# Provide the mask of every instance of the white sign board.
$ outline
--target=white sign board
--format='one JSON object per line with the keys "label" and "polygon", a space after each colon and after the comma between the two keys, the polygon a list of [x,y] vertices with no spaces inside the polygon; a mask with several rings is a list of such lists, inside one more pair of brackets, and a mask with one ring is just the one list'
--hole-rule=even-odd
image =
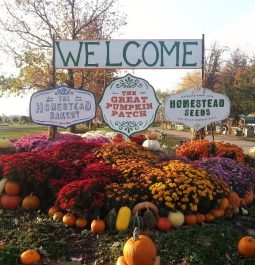
{"label": "white sign board", "polygon": [[132,135],[134,133],[147,129],[153,122],[155,118],[156,112],[160,104],[157,99],[155,93],[154,88],[145,80],[129,74],[124,77],[115,80],[106,88],[103,96],[99,104],[102,111],[104,120],[113,130],[121,132],[128,136]]}
{"label": "white sign board", "polygon": [[55,64],[56,68],[72,68],[76,69],[83,68],[102,68],[125,69],[131,68],[134,69],[151,69],[155,68],[162,69],[184,69],[202,69],[202,39],[186,39],[188,40],[179,39],[173,40],[167,39],[165,40],[55,40]]}
{"label": "white sign board", "polygon": [[164,104],[164,111],[166,120],[174,122],[181,123],[187,126],[198,130],[214,122],[223,120],[228,118],[230,111],[230,102],[228,97],[222,94],[216,93],[209,89],[205,88],[192,88],[180,94],[171,95],[166,98]]}
{"label": "white sign board", "polygon": [[54,89],[41,91],[35,93],[31,96],[30,103],[30,116],[33,122],[38,124],[45,125],[54,125],[58,127],[68,128],[72,125],[88,121],[95,117],[96,107],[95,99],[93,94],[85,90],[72,89],[68,87],[64,86],[59,87]]}

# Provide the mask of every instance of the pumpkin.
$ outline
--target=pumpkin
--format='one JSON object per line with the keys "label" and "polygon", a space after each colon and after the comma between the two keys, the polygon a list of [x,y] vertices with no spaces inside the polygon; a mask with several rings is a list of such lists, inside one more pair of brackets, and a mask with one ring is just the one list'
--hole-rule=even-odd
{"label": "pumpkin", "polygon": [[182,213],[179,211],[174,211],[176,212],[170,211],[168,215],[168,219],[169,219],[173,227],[176,227],[174,228],[182,226],[184,222],[184,218],[185,220],[183,213]]}
{"label": "pumpkin", "polygon": [[149,140],[157,140],[158,138],[158,133],[154,131],[151,131],[147,133],[146,132],[145,137]]}
{"label": "pumpkin", "polygon": [[231,208],[239,208],[240,206],[240,199],[239,195],[235,192],[231,191],[228,196],[229,206]]}
{"label": "pumpkin", "polygon": [[224,210],[220,209],[213,209],[211,212],[212,215],[217,218],[224,216]]}
{"label": "pumpkin", "polygon": [[85,228],[87,224],[87,220],[84,218],[78,217],[80,218],[77,218],[75,222],[75,226],[79,228]]}
{"label": "pumpkin", "polygon": [[117,261],[116,264],[117,265],[127,265],[125,261],[124,256],[120,256]]}
{"label": "pumpkin", "polygon": [[119,231],[123,231],[127,229],[129,225],[131,217],[131,212],[130,208],[126,207],[121,207],[118,212],[117,216],[116,225],[116,230]]}
{"label": "pumpkin", "polygon": [[135,213],[141,211],[141,210],[149,208],[150,209],[153,211],[156,217],[159,215],[159,211],[157,206],[154,204],[150,202],[146,201],[147,202],[142,202],[135,205],[135,206],[132,210],[132,215],[135,215]]}
{"label": "pumpkin", "polygon": [[4,249],[5,247],[5,243],[2,241],[0,241],[0,250]]}
{"label": "pumpkin", "polygon": [[107,214],[106,219],[106,225],[110,232],[115,232],[116,228],[116,222],[117,216],[115,208],[114,208]]}
{"label": "pumpkin", "polygon": [[145,140],[142,145],[144,147],[152,151],[160,151],[160,145],[159,141],[155,140]]}
{"label": "pumpkin", "polygon": [[30,249],[28,250],[27,250],[23,252],[22,253],[20,257],[20,260],[21,264],[27,265],[34,264],[38,263],[39,262],[41,258],[39,253],[36,250]]}
{"label": "pumpkin", "polygon": [[184,220],[185,224],[189,225],[196,224],[197,220],[196,215],[192,214],[189,214],[184,216]]}
{"label": "pumpkin", "polygon": [[22,203],[22,207],[26,210],[35,210],[39,209],[40,205],[40,200],[38,196],[34,195],[31,194],[27,196],[23,199]]}
{"label": "pumpkin", "polygon": [[139,216],[138,212],[135,212],[137,213],[133,216],[132,217],[130,221],[130,228],[133,230],[137,227],[139,230],[143,228],[144,224],[143,217]]}
{"label": "pumpkin", "polygon": [[205,215],[205,222],[210,222],[214,220],[216,218],[211,214],[209,213]]}
{"label": "pumpkin", "polygon": [[48,216],[52,217],[50,216],[53,216],[57,211],[58,213],[58,209],[54,207],[50,207],[52,208],[49,208],[48,212]]}
{"label": "pumpkin", "polygon": [[255,239],[251,237],[245,236],[239,240],[237,248],[238,248],[238,252],[242,255],[246,257],[254,257],[255,255]]}
{"label": "pumpkin", "polygon": [[143,215],[143,219],[144,225],[146,228],[151,229],[155,227],[157,222],[156,223],[156,219],[153,212],[148,208],[147,208]]}
{"label": "pumpkin", "polygon": [[198,214],[195,214],[196,218],[196,222],[199,223],[205,222],[205,215],[204,215],[200,213],[196,213]]}
{"label": "pumpkin", "polygon": [[227,198],[224,198],[220,200],[219,204],[219,208],[223,210],[226,210],[229,206],[229,202]]}
{"label": "pumpkin", "polygon": [[62,220],[62,219],[64,215],[62,212],[56,212],[53,216],[53,220],[56,220],[54,221],[58,220]]}
{"label": "pumpkin", "polygon": [[160,231],[167,232],[171,229],[172,226],[170,220],[166,217],[159,217],[157,220],[157,227]]}
{"label": "pumpkin", "polygon": [[64,215],[62,219],[63,223],[68,226],[74,226],[76,222],[76,218],[73,214],[69,213],[68,213]]}
{"label": "pumpkin", "polygon": [[93,232],[100,233],[104,231],[105,229],[105,224],[104,220],[101,220],[98,216],[97,219],[94,219],[91,224],[91,229]]}
{"label": "pumpkin", "polygon": [[0,149],[4,149],[11,148],[13,147],[12,143],[7,139],[0,139]]}
{"label": "pumpkin", "polygon": [[6,194],[10,195],[14,195],[14,196],[19,194],[20,192],[20,184],[18,182],[12,181],[7,181],[5,184],[5,185],[4,189]]}
{"label": "pumpkin", "polygon": [[246,193],[243,199],[246,205],[248,205],[252,203],[254,198],[254,192],[252,191],[250,191]]}
{"label": "pumpkin", "polygon": [[154,265],[154,264],[156,260],[156,255],[157,253],[156,248],[154,244],[150,238],[144,235],[139,235],[138,231],[139,230],[135,229],[133,235],[134,236],[129,239],[128,239],[124,246],[123,253],[124,258],[127,265]]}
{"label": "pumpkin", "polygon": [[255,147],[253,147],[248,150],[248,154],[251,158],[255,159]]}
{"label": "pumpkin", "polygon": [[20,196],[16,195],[17,196],[13,196],[6,194],[5,194],[1,196],[1,204],[2,208],[7,209],[14,209],[21,205],[22,200]]}

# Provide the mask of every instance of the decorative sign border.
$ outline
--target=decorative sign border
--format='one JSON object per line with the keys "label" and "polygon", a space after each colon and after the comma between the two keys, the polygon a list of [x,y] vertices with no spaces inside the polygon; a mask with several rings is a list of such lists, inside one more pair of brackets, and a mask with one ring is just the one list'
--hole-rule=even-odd
{"label": "decorative sign border", "polygon": [[[99,103],[99,105],[102,111],[104,120],[112,130],[120,132],[128,136],[128,137],[137,132],[144,131],[154,122],[158,108],[161,105],[156,96],[154,88],[146,80],[134,76],[128,73],[126,76],[116,79],[106,88],[102,97]],[[135,108],[137,111],[132,112]]]}
{"label": "decorative sign border", "polygon": [[[58,86],[57,88],[40,91],[36,92],[31,96],[29,106],[29,111],[31,120],[36,124],[66,128],[76,124],[83,123],[95,118],[96,112],[96,105],[95,96],[90,92],[86,90],[82,90],[76,89],[66,86]],[[50,104],[54,105],[50,113]],[[35,101],[41,99],[40,103]],[[53,120],[58,118],[60,120]],[[61,121],[62,118],[65,122]],[[56,100],[57,96],[59,98]],[[36,108],[36,111],[33,109]]]}

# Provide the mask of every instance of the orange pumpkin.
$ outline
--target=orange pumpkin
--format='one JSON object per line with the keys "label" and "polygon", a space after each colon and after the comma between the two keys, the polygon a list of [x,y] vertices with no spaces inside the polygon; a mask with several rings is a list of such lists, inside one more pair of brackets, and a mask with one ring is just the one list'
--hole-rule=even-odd
{"label": "orange pumpkin", "polygon": [[0,241],[0,250],[4,249],[5,247],[5,243],[2,241]]}
{"label": "orange pumpkin", "polygon": [[252,203],[254,198],[254,192],[252,191],[248,191],[250,192],[247,192],[243,198],[244,201],[246,205],[248,205]]}
{"label": "orange pumpkin", "polygon": [[225,210],[229,207],[229,202],[227,198],[224,198],[220,200],[219,204],[219,208]]}
{"label": "orange pumpkin", "polygon": [[104,220],[99,219],[99,216],[98,218],[93,220],[91,224],[91,230],[94,232],[100,233],[104,231],[105,229],[105,224]]}
{"label": "orange pumpkin", "polygon": [[34,264],[38,263],[39,262],[41,258],[39,253],[36,250],[30,249],[28,250],[27,250],[23,252],[22,253],[20,257],[20,260],[21,264],[27,265]]}
{"label": "orange pumpkin", "polygon": [[237,247],[240,254],[246,257],[251,257],[255,256],[255,239],[251,237],[246,236],[244,237],[243,237],[239,240],[238,245]]}
{"label": "orange pumpkin", "polygon": [[239,195],[235,192],[231,191],[233,192],[230,192],[228,198],[229,204],[229,208],[239,208],[240,206],[240,199]]}
{"label": "orange pumpkin", "polygon": [[172,226],[170,220],[166,217],[159,217],[157,220],[157,226],[160,231],[166,232],[170,230]]}
{"label": "orange pumpkin", "polygon": [[4,189],[6,194],[16,196],[14,195],[18,195],[20,192],[20,184],[18,182],[12,181],[7,181],[5,184],[5,185]]}
{"label": "orange pumpkin", "polygon": [[216,218],[218,218],[224,216],[224,210],[220,209],[213,209],[211,212],[212,215]]}
{"label": "orange pumpkin", "polygon": [[205,222],[205,215],[201,214],[202,213],[198,213],[194,216],[196,216],[196,222],[199,223]]}
{"label": "orange pumpkin", "polygon": [[62,212],[56,212],[53,216],[53,220],[56,220],[54,221],[58,220],[62,220],[64,215]]}
{"label": "orange pumpkin", "polygon": [[53,216],[57,211],[58,213],[58,209],[54,207],[50,207],[52,208],[49,208],[48,212],[48,216],[52,217],[50,216]]}
{"label": "orange pumpkin", "polygon": [[189,225],[194,224],[196,224],[197,220],[196,215],[190,214],[186,215],[185,214],[184,220],[185,224]]}
{"label": "orange pumpkin", "polygon": [[154,244],[150,238],[144,235],[139,235],[137,229],[135,229],[132,238],[128,239],[124,246],[123,253],[125,261],[128,265],[154,265],[154,264],[156,260],[156,255],[157,253],[156,248]]}
{"label": "orange pumpkin", "polygon": [[34,195],[31,194],[27,196],[23,199],[22,203],[22,207],[26,210],[35,210],[39,209],[40,205],[40,200],[38,196]]}
{"label": "orange pumpkin", "polygon": [[82,228],[86,227],[87,223],[87,220],[84,218],[78,217],[80,218],[77,218],[75,223],[76,227],[81,228]]}
{"label": "orange pumpkin", "polygon": [[205,215],[205,222],[210,222],[214,220],[216,218],[211,214],[209,213]]}
{"label": "orange pumpkin", "polygon": [[124,256],[120,256],[117,261],[116,264],[117,265],[127,265],[125,261]]}
{"label": "orange pumpkin", "polygon": [[6,194],[5,194],[1,196],[1,204],[2,208],[7,209],[14,209],[21,205],[22,200],[20,196],[16,195],[17,196],[13,196]]}
{"label": "orange pumpkin", "polygon": [[158,133],[154,131],[149,131],[151,132],[146,133],[145,137],[149,140],[157,140],[158,138]]}
{"label": "orange pumpkin", "polygon": [[62,219],[63,223],[68,226],[74,226],[76,221],[76,217],[72,214],[70,213],[68,213],[64,215]]}

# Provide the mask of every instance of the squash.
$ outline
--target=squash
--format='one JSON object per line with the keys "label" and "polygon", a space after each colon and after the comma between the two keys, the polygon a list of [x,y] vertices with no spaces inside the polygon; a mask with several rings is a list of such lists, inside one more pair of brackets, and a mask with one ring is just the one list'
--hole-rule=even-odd
{"label": "squash", "polygon": [[40,262],[41,258],[40,254],[35,250],[31,249],[27,250],[23,252],[22,253],[20,257],[20,260],[21,264],[28,265],[35,264]]}
{"label": "squash", "polygon": [[119,231],[123,231],[127,229],[129,225],[131,217],[131,212],[130,208],[126,207],[121,207],[118,212],[117,216],[116,225],[116,230]]}
{"label": "squash", "polygon": [[56,207],[52,207],[50,208],[49,208],[48,212],[48,216],[52,217],[57,211],[58,213],[58,209]]}
{"label": "squash", "polygon": [[110,232],[115,232],[116,230],[116,222],[117,216],[115,208],[113,208],[107,215],[105,221],[106,221],[106,225]]}
{"label": "squash", "polygon": [[27,196],[23,199],[22,203],[22,207],[26,210],[35,210],[39,209],[40,205],[40,200],[38,196],[34,195],[31,194]]}
{"label": "squash", "polygon": [[137,211],[136,214],[133,216],[132,217],[130,221],[130,228],[133,230],[137,227],[139,230],[143,228],[144,224],[143,218],[140,216],[139,215]]}
{"label": "squash", "polygon": [[124,246],[123,253],[124,258],[127,265],[154,265],[156,261],[157,252],[156,248],[154,244],[150,238],[144,235],[139,235],[138,230],[139,229],[135,229],[133,235],[134,236],[129,239],[128,239]]}
{"label": "squash", "polygon": [[226,210],[229,206],[229,202],[227,198],[224,198],[220,200],[219,204],[219,208],[223,210]]}
{"label": "squash", "polygon": [[206,214],[205,215],[205,222],[212,222],[215,218],[212,214],[208,213]]}
{"label": "squash", "polygon": [[145,140],[142,145],[144,147],[152,151],[160,151],[160,145],[159,141],[155,140]]}
{"label": "squash", "polygon": [[155,227],[156,227],[157,222],[156,219],[156,218],[153,212],[148,208],[147,208],[143,215],[143,219],[144,225],[146,228],[151,229]]}
{"label": "squash", "polygon": [[22,200],[20,196],[16,195],[17,196],[6,195],[8,194],[3,194],[1,197],[1,204],[2,208],[7,209],[14,209],[21,205]]}
{"label": "squash", "polygon": [[238,248],[238,252],[242,255],[246,257],[254,257],[255,255],[255,239],[251,237],[245,236],[239,240],[237,248]]}
{"label": "squash", "polygon": [[104,220],[101,220],[98,216],[97,219],[94,219],[91,224],[91,229],[93,232],[100,233],[104,231],[105,229],[105,224]]}
{"label": "squash", "polygon": [[228,196],[229,206],[229,208],[239,208],[240,206],[240,199],[239,195],[235,192],[231,191]]}
{"label": "squash", "polygon": [[196,221],[197,223],[201,223],[205,222],[205,215],[201,214],[202,213],[198,213],[194,215],[196,216]]}
{"label": "squash", "polygon": [[127,263],[125,261],[124,256],[120,256],[117,261],[116,264],[117,265],[127,265]]}
{"label": "squash", "polygon": [[86,218],[78,217],[75,222],[75,226],[78,228],[85,228],[87,224],[87,219]]}
{"label": "squash", "polygon": [[160,231],[164,232],[168,232],[171,228],[172,226],[170,220],[166,217],[159,217],[157,220],[157,227]]}
{"label": "squash", "polygon": [[14,195],[18,195],[20,192],[20,184],[18,182],[14,181],[12,181],[8,180],[5,184],[4,189],[6,194],[16,196]]}
{"label": "squash", "polygon": [[216,218],[218,218],[224,216],[224,210],[220,209],[213,209],[211,212],[212,215]]}
{"label": "squash", "polygon": [[198,223],[197,222],[197,220],[196,215],[192,214],[189,214],[184,216],[184,220],[185,224],[190,225]]}
{"label": "squash", "polygon": [[68,226],[74,226],[76,221],[76,217],[72,214],[70,213],[68,213],[64,215],[62,219],[63,223]]}
{"label": "squash", "polygon": [[168,219],[169,219],[173,227],[176,227],[174,228],[182,226],[184,222],[184,218],[185,220],[183,213],[179,211],[170,211],[168,215]]}
{"label": "squash", "polygon": [[159,216],[159,212],[158,207],[154,204],[150,202],[146,201],[147,202],[143,202],[136,204],[132,210],[132,215],[135,215],[135,213],[141,211],[141,210],[149,208],[150,209],[151,209],[154,213],[157,218]]}
{"label": "squash", "polygon": [[63,219],[64,214],[61,212],[57,212],[53,214],[53,220],[57,221],[58,220],[59,221]]}

